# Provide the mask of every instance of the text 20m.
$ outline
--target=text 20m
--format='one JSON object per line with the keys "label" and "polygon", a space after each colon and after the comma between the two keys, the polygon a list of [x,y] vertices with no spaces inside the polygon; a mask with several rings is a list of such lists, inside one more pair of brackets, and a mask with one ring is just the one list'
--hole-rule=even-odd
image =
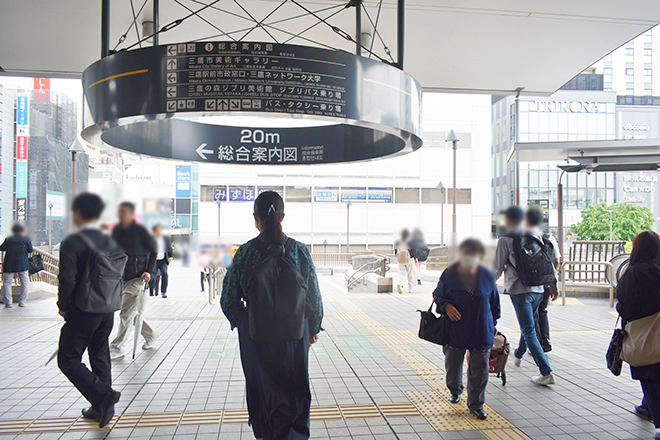
{"label": "text 20m", "polygon": [[243,144],[253,143],[258,144],[280,144],[280,134],[271,132],[265,132],[259,129],[254,130],[246,129],[241,130],[241,135],[240,142]]}

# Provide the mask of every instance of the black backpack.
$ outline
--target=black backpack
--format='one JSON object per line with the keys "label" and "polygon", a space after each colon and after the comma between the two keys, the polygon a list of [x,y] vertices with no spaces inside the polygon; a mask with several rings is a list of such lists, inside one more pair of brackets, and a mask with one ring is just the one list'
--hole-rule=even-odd
{"label": "black backpack", "polygon": [[277,252],[271,247],[267,248],[258,238],[252,241],[262,252],[265,256],[252,273],[248,281],[246,296],[249,321],[249,330],[251,338],[256,341],[275,342],[297,341],[303,338],[304,333],[307,285],[300,272],[290,255],[296,241],[288,237],[284,252]]}
{"label": "black backpack", "polygon": [[556,275],[551,251],[554,247],[545,234],[541,239],[531,234],[525,233],[521,234],[506,235],[512,239],[512,248],[516,263],[514,267],[522,284],[526,286],[542,286],[554,283]]}
{"label": "black backpack", "polygon": [[122,299],[124,271],[128,257],[116,244],[112,239],[108,237],[108,245],[102,249],[97,248],[89,237],[82,232],[76,235],[81,238],[89,248],[89,253],[82,279],[76,293],[75,303],[82,312],[100,314],[113,313],[121,308]]}

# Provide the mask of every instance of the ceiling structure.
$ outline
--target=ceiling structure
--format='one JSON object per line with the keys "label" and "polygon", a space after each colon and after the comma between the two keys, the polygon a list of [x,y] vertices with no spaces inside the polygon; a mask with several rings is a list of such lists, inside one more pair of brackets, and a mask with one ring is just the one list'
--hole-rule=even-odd
{"label": "ceiling structure", "polygon": [[[550,94],[577,74],[614,49],[660,22],[660,4],[655,0],[616,1],[612,0],[552,1],[504,0],[406,0],[405,70],[416,78],[426,90],[489,93],[512,93],[518,88],[524,88],[522,94]],[[344,39],[330,27],[304,11],[301,5],[324,18],[334,14],[328,22],[352,35],[355,31],[355,9],[342,7],[347,3],[333,0],[160,0],[160,27],[210,4],[214,5],[159,36],[160,44],[207,39],[214,41],[243,38],[247,41],[283,41],[310,27],[300,38],[292,38],[290,44],[313,45],[313,40],[338,49],[354,51],[355,45]],[[101,0],[3,0],[0,4],[0,65],[8,75],[63,77],[79,77],[86,67],[101,57]],[[116,49],[128,47],[138,40],[137,34],[142,32],[142,22],[152,20],[152,0],[111,0],[111,49],[125,33],[127,38]],[[366,13],[362,20],[363,32],[374,33],[370,21],[379,20],[378,31],[396,61],[396,0],[365,0]],[[373,52],[379,56],[389,59],[378,36],[374,35]],[[264,25],[244,35],[257,22]],[[138,17],[136,26],[131,26],[134,12]]]}

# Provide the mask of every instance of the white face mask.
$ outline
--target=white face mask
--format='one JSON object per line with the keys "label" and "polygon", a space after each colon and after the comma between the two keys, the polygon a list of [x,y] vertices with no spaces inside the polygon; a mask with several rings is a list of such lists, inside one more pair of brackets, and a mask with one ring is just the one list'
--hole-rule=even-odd
{"label": "white face mask", "polygon": [[460,255],[459,264],[463,267],[472,270],[478,267],[479,265],[480,260],[479,255],[462,254]]}

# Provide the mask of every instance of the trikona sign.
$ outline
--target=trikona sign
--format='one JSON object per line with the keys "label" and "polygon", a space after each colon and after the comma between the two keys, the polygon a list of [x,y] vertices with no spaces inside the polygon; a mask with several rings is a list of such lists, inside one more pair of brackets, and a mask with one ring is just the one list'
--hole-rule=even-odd
{"label": "trikona sign", "polygon": [[529,112],[536,112],[567,113],[594,113],[605,112],[605,103],[600,103],[593,101],[529,101]]}

